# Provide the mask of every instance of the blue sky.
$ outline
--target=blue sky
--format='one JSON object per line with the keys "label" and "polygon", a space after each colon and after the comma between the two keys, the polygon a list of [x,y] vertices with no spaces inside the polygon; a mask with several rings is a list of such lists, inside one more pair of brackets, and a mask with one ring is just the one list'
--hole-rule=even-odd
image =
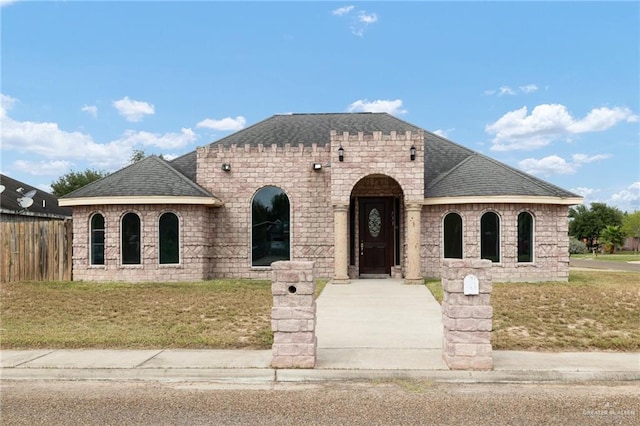
{"label": "blue sky", "polygon": [[383,111],[586,197],[585,202],[601,201],[628,211],[640,210],[640,3],[634,2],[215,2],[37,2],[1,0],[1,172],[44,190],[63,173],[93,168],[112,172],[126,165],[134,149],[173,158],[276,114],[299,112]]}

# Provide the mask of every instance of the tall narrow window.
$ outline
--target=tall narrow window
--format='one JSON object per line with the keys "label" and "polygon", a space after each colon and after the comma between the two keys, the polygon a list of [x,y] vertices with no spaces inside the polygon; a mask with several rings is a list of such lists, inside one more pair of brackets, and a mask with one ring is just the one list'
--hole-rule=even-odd
{"label": "tall narrow window", "polygon": [[270,266],[272,262],[290,259],[290,205],[288,197],[280,188],[273,186],[267,186],[258,191],[255,195],[252,202],[252,266]]}
{"label": "tall narrow window", "polygon": [[160,264],[179,264],[179,222],[176,214],[168,212],[161,215],[159,221],[159,260]]}
{"label": "tall narrow window", "polygon": [[493,212],[486,212],[481,219],[481,258],[490,260],[493,262],[500,262],[500,221],[498,215]]}
{"label": "tall narrow window", "polygon": [[141,239],[140,232],[140,219],[138,215],[134,213],[128,213],[122,218],[121,231],[121,240],[122,264],[140,264],[140,243]]}
{"label": "tall narrow window", "polygon": [[518,262],[533,262],[533,218],[531,214],[527,212],[521,212],[518,216],[518,237],[517,241],[518,245]]}
{"label": "tall narrow window", "polygon": [[105,230],[104,216],[98,213],[92,215],[90,227],[91,226],[90,236],[91,240],[90,245],[90,261],[91,265],[105,265],[104,252]]}
{"label": "tall narrow window", "polygon": [[463,242],[462,229],[462,219],[460,215],[456,213],[448,213],[444,219],[444,239],[443,243],[444,247],[444,258],[462,258],[462,246]]}

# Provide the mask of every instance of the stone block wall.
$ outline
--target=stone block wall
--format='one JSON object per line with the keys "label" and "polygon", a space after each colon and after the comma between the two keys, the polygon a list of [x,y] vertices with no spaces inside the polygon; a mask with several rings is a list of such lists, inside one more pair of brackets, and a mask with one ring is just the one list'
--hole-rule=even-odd
{"label": "stone block wall", "polygon": [[[287,194],[290,204],[290,226],[291,260],[316,260],[316,270],[319,276],[330,277],[333,273],[333,213],[330,201],[330,175],[332,168],[328,167],[330,159],[330,149],[328,145],[268,146],[259,144],[255,146],[216,145],[197,148],[197,182],[224,202],[224,207],[212,210],[211,233],[212,254],[209,272],[210,277],[234,277],[270,279],[270,267],[252,267],[251,256],[251,217],[253,196],[264,186],[277,186]],[[221,169],[223,163],[231,164],[231,171],[226,172]],[[312,169],[313,162],[324,166],[319,172]]]}
{"label": "stone block wall", "polygon": [[[207,279],[211,244],[210,227],[211,208],[202,206],[161,204],[159,205],[120,205],[78,206],[73,208],[73,280],[142,282],[151,281],[190,281]],[[180,264],[159,264],[158,241],[158,223],[160,216],[166,212],[174,212],[179,218]],[[141,263],[134,265],[122,265],[121,260],[121,246],[120,242],[121,222],[123,215],[130,212],[138,214],[141,222]],[[89,265],[90,229],[90,219],[94,213],[101,213],[105,219],[105,265]]]}
{"label": "stone block wall", "polygon": [[272,319],[272,329],[274,336],[272,366],[276,368],[314,368],[316,363],[317,341],[315,333],[316,323],[316,303],[314,298],[315,284],[314,262],[306,261],[280,261],[272,264],[272,292],[273,296]]}
{"label": "stone block wall", "polygon": [[[493,368],[491,338],[493,310],[489,300],[492,289],[491,264],[490,260],[457,260],[447,259],[443,261],[442,278],[442,284],[444,295],[442,304],[443,336],[443,358],[450,369],[471,370],[488,370]],[[464,289],[464,279],[469,275],[476,277],[479,283],[478,295],[466,295]]]}
{"label": "stone block wall", "polygon": [[[458,213],[463,219],[463,259],[480,259],[480,218],[486,211],[496,212],[500,218],[500,262],[492,263],[492,276],[495,281],[513,282],[534,281],[567,281],[569,272],[568,233],[568,206],[539,204],[490,204],[433,205],[425,206],[422,213],[422,227],[423,243],[421,249],[423,262],[422,266],[424,276],[441,277],[440,271],[443,265],[443,223],[445,215],[451,212]],[[518,214],[524,211],[531,213],[534,220],[533,262],[518,262],[517,253],[517,222]]]}

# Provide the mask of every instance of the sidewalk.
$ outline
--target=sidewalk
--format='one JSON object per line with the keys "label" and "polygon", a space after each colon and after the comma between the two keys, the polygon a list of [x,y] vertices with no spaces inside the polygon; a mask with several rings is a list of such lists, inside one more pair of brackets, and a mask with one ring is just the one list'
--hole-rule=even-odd
{"label": "sidewalk", "polygon": [[610,381],[640,381],[640,353],[587,352],[583,353],[553,353],[510,351],[494,351],[494,371],[448,371],[441,361],[439,349],[414,349],[410,357],[416,364],[406,361],[405,368],[371,368],[379,361],[376,356],[386,357],[385,350],[372,350],[367,357],[355,357],[347,366],[331,360],[326,350],[318,349],[318,366],[314,370],[291,369],[274,370],[270,366],[272,351],[220,350],[4,350],[0,352],[0,377],[4,380],[95,380],[134,381],[255,383],[359,380],[379,380],[405,378],[460,383],[489,382],[500,383]]}

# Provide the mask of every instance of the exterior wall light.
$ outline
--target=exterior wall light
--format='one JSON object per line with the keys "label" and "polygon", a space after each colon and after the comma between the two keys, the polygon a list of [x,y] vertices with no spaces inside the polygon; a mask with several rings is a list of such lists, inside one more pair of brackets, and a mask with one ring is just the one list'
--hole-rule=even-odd
{"label": "exterior wall light", "polygon": [[231,170],[231,164],[229,163],[223,163],[222,166],[222,170],[226,172],[230,172]]}
{"label": "exterior wall light", "polygon": [[415,160],[416,156],[416,148],[413,144],[410,148],[410,160],[413,161]]}
{"label": "exterior wall light", "polygon": [[342,162],[344,161],[344,148],[340,145],[339,149],[338,150],[339,161]]}
{"label": "exterior wall light", "polygon": [[318,171],[322,169],[322,164],[320,163],[313,163],[312,169],[315,171]]}

